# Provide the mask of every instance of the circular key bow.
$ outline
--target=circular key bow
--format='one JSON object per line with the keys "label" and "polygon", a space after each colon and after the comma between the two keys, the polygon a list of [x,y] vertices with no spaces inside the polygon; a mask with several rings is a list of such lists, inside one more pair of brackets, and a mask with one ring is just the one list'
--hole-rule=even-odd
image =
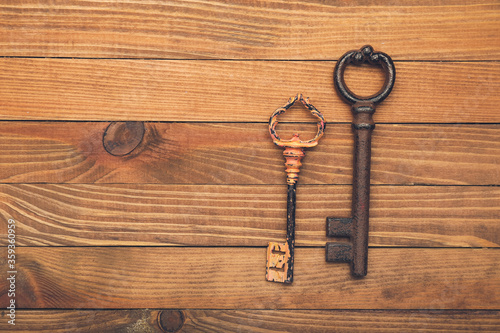
{"label": "circular key bow", "polygon": [[[323,136],[325,128],[325,120],[323,116],[313,105],[309,103],[308,99],[304,99],[303,94],[299,94],[294,97],[289,99],[288,103],[284,106],[276,109],[270,118],[269,123],[269,131],[274,143],[279,146],[285,148],[283,154],[286,160],[287,184],[295,184],[298,179],[298,175],[301,165],[300,161],[305,154],[304,153],[303,148],[308,148],[316,146],[320,138]],[[287,111],[298,100],[310,111],[312,115],[319,119],[317,124],[318,130],[316,135],[313,139],[305,141],[300,140],[298,133],[295,133],[292,138],[288,140],[284,140],[279,137],[276,131],[276,127],[278,124],[277,117]]]}
{"label": "circular key bow", "polygon": [[[334,71],[334,84],[341,97],[351,105],[357,104],[371,104],[375,105],[383,101],[391,92],[395,81],[395,68],[392,59],[386,54],[382,52],[374,52],[373,48],[369,45],[365,45],[359,50],[354,50],[346,53],[338,61]],[[352,63],[358,65],[364,63],[368,63],[372,65],[380,65],[384,71],[385,77],[385,81],[383,87],[376,93],[370,96],[365,97],[357,95],[348,88],[344,80],[344,72],[347,66]]]}

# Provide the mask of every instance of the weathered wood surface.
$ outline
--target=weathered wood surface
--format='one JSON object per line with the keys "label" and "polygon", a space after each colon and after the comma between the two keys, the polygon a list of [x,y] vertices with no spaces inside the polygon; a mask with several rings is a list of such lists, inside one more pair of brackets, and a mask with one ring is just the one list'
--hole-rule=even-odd
{"label": "weathered wood surface", "polygon": [[[272,143],[267,124],[189,123],[147,123],[145,139],[131,154],[123,157],[111,156],[103,147],[102,136],[109,123],[39,122],[0,122],[0,137],[2,144],[0,155],[0,175],[2,183],[136,183],[229,184],[285,184],[284,160],[281,149]],[[387,184],[494,185],[500,184],[500,125],[403,125],[379,124],[373,134],[372,171],[371,184]],[[352,180],[352,134],[349,124],[331,124],[318,146],[308,150],[300,176],[299,184],[350,184]],[[303,124],[290,125],[280,124],[278,130],[288,134],[293,129],[304,128]],[[315,126],[311,124],[307,133],[314,135],[316,131]]]}
{"label": "weathered wood surface", "polygon": [[[373,248],[369,250],[368,275],[365,279],[354,279],[350,276],[348,264],[325,263],[325,248],[296,248],[293,287],[266,282],[265,277],[266,248],[165,248],[107,247],[26,248],[20,247],[17,251],[16,305],[20,308],[131,308],[138,308],[259,309],[498,309],[500,305],[500,252],[496,249],[435,249]],[[7,307],[7,280],[0,281],[0,306]],[[6,248],[0,250],[0,268],[6,272]]]}
{"label": "weathered wood surface", "polygon": [[209,58],[256,59],[336,59],[355,44],[366,44],[368,40],[377,49],[381,48],[396,59],[470,60],[499,59],[499,6],[497,1],[472,1],[465,4],[461,1],[436,2],[431,0],[414,2],[394,3],[364,1],[327,3],[303,1],[291,3],[287,1],[260,2],[252,1],[212,1],[208,2],[190,1],[130,1],[126,2],[102,1],[86,1],[46,2],[38,0],[5,1],[0,8],[2,16],[0,27],[0,54],[8,56],[80,57],[186,58],[191,59]]}
{"label": "weathered wood surface", "polygon": [[[74,185],[15,184],[0,186],[0,214],[5,221],[11,217],[16,221],[17,244],[24,246],[265,246],[271,241],[280,242],[285,238],[286,222],[286,186],[174,185]],[[370,246],[459,247],[500,247],[500,187],[414,186],[373,186],[371,199]],[[297,195],[296,242],[298,246],[324,246],[329,239],[325,237],[325,217],[330,216],[350,216],[351,186],[299,186]],[[0,245],[7,245],[7,223],[0,223]]]}
{"label": "weathered wood surface", "polygon": [[[368,327],[373,332],[420,332],[424,331],[455,332],[459,331],[482,332],[498,332],[500,328],[500,311],[473,310],[469,311],[443,310],[434,308],[430,310],[182,310],[185,321],[179,333],[196,332],[257,332],[267,333],[271,331],[319,333],[330,332],[366,332]],[[158,317],[162,310],[18,310],[16,327],[8,326],[4,316],[0,317],[0,329],[15,332],[61,333],[76,330],[91,333],[101,333],[105,332],[122,333],[138,332],[145,333],[159,333]]]}
{"label": "weathered wood surface", "polygon": [[[266,122],[273,111],[299,92],[311,97],[311,103],[324,114],[327,122],[352,122],[350,108],[338,97],[333,86],[334,61],[167,61],[72,59],[19,59],[5,58],[0,60],[2,71],[0,78],[0,120],[56,120],[107,121],[114,120],[175,121]],[[403,123],[413,122],[452,123],[500,123],[500,112],[494,112],[500,102],[500,64],[495,62],[434,63],[396,62],[397,75],[395,87],[388,100],[380,105],[374,117],[376,122]],[[356,68],[350,65],[346,71],[346,82],[357,94],[368,95],[377,91],[383,84],[383,75],[376,68]],[[308,119],[305,112],[294,119],[302,121]]]}
{"label": "weathered wood surface", "polygon": [[[3,1],[0,5],[0,212],[1,222],[13,217],[17,222],[17,331],[57,332],[83,330],[91,332],[156,332],[159,309],[182,309],[186,317],[184,332],[286,331],[306,332],[499,331],[500,288],[499,215],[500,155],[500,64],[500,5],[497,0],[449,1],[420,0],[411,2],[341,1],[330,4],[320,1],[90,1],[84,0],[56,1]],[[397,82],[390,98],[378,107],[373,143],[369,273],[365,279],[352,279],[347,265],[324,262],[325,216],[349,215],[352,151],[349,107],[336,96],[331,75],[337,59],[345,52],[368,43],[396,60]],[[266,123],[272,111],[298,92],[311,96],[311,103],[324,113],[329,125],[320,146],[307,152],[299,184],[297,220],[296,280],[291,288],[264,281],[266,242],[283,240],[285,219],[284,165],[281,151],[270,142]],[[132,154],[124,157],[111,156],[103,149],[102,136],[109,121],[146,120],[146,138]],[[359,94],[372,94],[382,85],[383,77],[377,69],[349,67],[345,74],[348,85]],[[0,270],[6,270],[5,223],[0,222]],[[305,111],[282,117],[287,122],[310,122]],[[281,124],[280,131],[315,128],[307,124]],[[7,306],[6,280],[0,280],[0,306]],[[4,310],[0,314],[0,330],[12,331]]]}

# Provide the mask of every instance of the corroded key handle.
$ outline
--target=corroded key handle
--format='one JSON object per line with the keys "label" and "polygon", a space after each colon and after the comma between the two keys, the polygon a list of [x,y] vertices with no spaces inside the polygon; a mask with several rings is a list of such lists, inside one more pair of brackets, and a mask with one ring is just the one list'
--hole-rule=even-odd
{"label": "corroded key handle", "polygon": [[[325,121],[323,116],[313,105],[309,103],[308,99],[304,99],[303,94],[298,94],[294,97],[289,99],[288,103],[282,107],[275,110],[271,116],[269,122],[269,131],[274,143],[277,145],[285,148],[283,154],[286,160],[287,183],[292,184],[296,183],[301,164],[300,162],[304,154],[303,148],[308,148],[316,146],[320,138],[323,136],[325,127]],[[298,100],[310,111],[312,115],[319,119],[317,124],[318,128],[317,134],[313,139],[305,141],[300,140],[298,133],[295,133],[292,138],[288,140],[284,140],[279,137],[276,130],[278,123],[277,117],[287,111]]]}
{"label": "corroded key handle", "polygon": [[[366,45],[359,50],[354,50],[346,53],[339,60],[334,71],[334,85],[341,97],[348,103],[352,105],[357,103],[368,104],[377,104],[383,101],[391,93],[395,80],[395,68],[392,59],[386,54],[382,52],[374,52],[372,47],[370,45]],[[347,65],[352,64],[359,65],[363,63],[368,63],[372,65],[378,65],[383,68],[385,75],[385,82],[382,88],[376,93],[370,96],[364,97],[357,95],[350,90],[345,83],[344,78],[344,73]]]}

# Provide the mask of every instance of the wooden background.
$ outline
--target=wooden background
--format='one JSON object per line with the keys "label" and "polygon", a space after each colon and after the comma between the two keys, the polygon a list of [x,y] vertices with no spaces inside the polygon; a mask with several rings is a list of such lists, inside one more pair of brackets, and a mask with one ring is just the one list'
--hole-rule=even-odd
{"label": "wooden background", "polygon": [[[181,310],[186,320],[181,332],[279,332],[500,331],[500,3],[496,1],[318,1],[86,1],[5,0],[0,3],[0,265],[4,277],[7,270],[7,219],[17,221],[16,327],[9,326],[6,309],[0,313],[0,330],[43,332],[159,332],[158,319],[165,309]],[[352,279],[347,265],[324,262],[326,216],[349,216],[352,172],[351,112],[335,93],[331,76],[337,59],[344,53],[367,44],[392,56],[398,75],[392,95],[378,107],[373,142],[369,273],[365,279]],[[266,243],[285,239],[286,188],[282,151],[273,145],[266,129],[270,114],[298,92],[303,92],[328,120],[327,131],[319,146],[307,152],[298,186],[295,282],[290,286],[265,282]],[[102,146],[103,133],[111,121],[145,121],[146,136],[140,147],[127,157],[110,156]],[[368,94],[382,86],[382,73],[375,68],[350,68],[346,72],[347,82],[357,93]],[[312,137],[314,130],[306,111],[294,107],[279,128],[283,137],[297,129]],[[8,303],[6,278],[0,279],[0,305],[5,309]]]}

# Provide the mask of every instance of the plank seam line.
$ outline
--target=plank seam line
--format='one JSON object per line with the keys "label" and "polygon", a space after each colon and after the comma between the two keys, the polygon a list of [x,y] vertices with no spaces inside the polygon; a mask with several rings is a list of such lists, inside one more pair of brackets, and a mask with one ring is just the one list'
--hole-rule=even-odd
{"label": "plank seam line", "polygon": [[[20,248],[47,249],[59,249],[66,248],[70,249],[77,248],[81,249],[86,248],[93,248],[97,249],[118,248],[128,249],[133,248],[148,248],[165,249],[169,248],[174,249],[205,249],[209,248],[214,249],[263,249],[267,248],[267,245],[257,246],[247,246],[243,245],[239,246],[235,245],[206,245],[202,246],[184,245],[136,245],[132,246],[120,245],[82,245],[74,246],[70,245],[54,246],[36,246],[30,245],[26,246],[22,245],[17,245],[15,246]],[[428,249],[435,250],[439,249],[456,250],[499,250],[500,247],[424,247],[388,246],[369,246],[370,249],[400,249],[417,250]],[[295,246],[295,248],[306,249],[324,249],[326,246]],[[6,248],[7,244],[3,246],[0,246],[0,248]],[[23,235],[17,235],[21,237]]]}
{"label": "plank seam line", "polygon": [[[12,123],[16,122],[31,123],[102,123],[115,122],[138,121],[150,124],[226,124],[268,124],[268,121],[174,121],[159,121],[139,120],[121,119],[99,120],[55,119],[10,119],[0,118],[0,122]],[[451,122],[447,123],[433,122],[376,122],[376,125],[407,125],[411,126],[415,125],[422,126],[458,126],[462,125],[485,126],[496,126],[500,125],[500,122]],[[283,121],[279,124],[315,124],[315,122],[302,122],[298,121],[294,122],[290,121]],[[326,123],[331,126],[338,125],[350,125],[352,122],[336,122],[332,121]]]}
{"label": "plank seam line", "polygon": [[[339,59],[284,59],[244,58],[163,58],[133,57],[80,57],[58,56],[14,56],[2,55],[0,58],[9,59],[49,59],[72,60],[120,60],[151,61],[214,61],[237,62],[249,62],[253,61],[258,62],[337,62]],[[441,60],[433,59],[406,59],[394,60],[392,61],[396,63],[402,62],[400,63],[495,63],[500,62],[500,60],[494,59],[478,60],[480,59],[462,60],[455,60],[445,59]]]}
{"label": "plank seam line", "polygon": [[[199,310],[204,311],[234,311],[232,310],[241,311],[285,311],[289,312],[302,311],[321,311],[342,312],[346,311],[381,312],[433,312],[437,313],[448,312],[492,312],[492,313],[500,311],[500,309],[424,309],[420,308],[410,309],[381,309],[359,308],[333,308],[311,309],[307,308],[289,309],[272,309],[264,308],[260,309],[250,308],[237,308],[233,309],[221,308],[176,308],[176,310],[195,311]],[[85,311],[142,311],[146,310],[150,311],[170,309],[172,308],[16,308],[16,310],[29,311],[76,311],[78,312]]]}
{"label": "plank seam line", "polygon": [[[213,186],[218,186],[222,187],[227,186],[239,186],[266,187],[273,186],[282,187],[287,185],[270,183],[268,184],[256,183],[248,184],[226,183],[144,183],[146,182],[138,183],[84,183],[64,182],[60,183],[44,182],[30,182],[28,183],[24,182],[20,183],[12,182],[0,182],[0,186],[17,185],[62,185],[66,186],[77,185],[112,186],[121,185],[125,186],[140,185],[171,186],[181,186],[185,187],[202,186],[212,187]],[[472,184],[438,184],[416,183],[411,184],[371,184],[370,187],[458,187],[500,187],[500,184],[480,184],[476,185]],[[352,187],[353,184],[345,183],[319,184],[305,183],[300,185],[300,187],[306,186],[311,187],[321,187],[344,186],[348,186]]]}

